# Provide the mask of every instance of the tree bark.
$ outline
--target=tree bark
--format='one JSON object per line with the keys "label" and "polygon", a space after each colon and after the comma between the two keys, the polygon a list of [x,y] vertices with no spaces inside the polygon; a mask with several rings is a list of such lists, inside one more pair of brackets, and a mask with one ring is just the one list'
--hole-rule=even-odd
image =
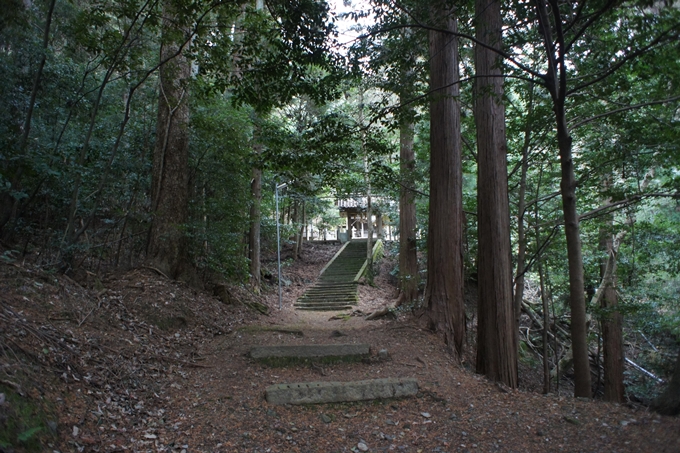
{"label": "tree bark", "polygon": [[[499,381],[512,388],[516,388],[518,383],[517,356],[518,333],[515,323],[515,311],[513,301],[509,206],[508,198],[505,123],[505,114],[503,100],[503,80],[501,76],[501,61],[498,54],[480,45],[475,45],[476,82],[475,91],[475,120],[477,133],[478,163],[478,314],[476,371],[495,381]],[[495,48],[501,48],[502,21],[499,1],[476,0],[476,39]]]}
{"label": "tree bark", "polygon": [[[151,227],[147,252],[147,261],[166,275],[176,279],[189,279],[192,271],[188,251],[188,239],[182,229],[188,218],[189,183],[188,172],[189,120],[188,85],[191,72],[190,62],[182,52],[163,65],[160,70],[160,87],[156,139],[153,158],[152,177],[152,211],[154,216]],[[165,2],[163,10],[163,35],[169,35],[175,21],[175,13],[170,2]],[[177,42],[164,42],[161,47],[161,61],[178,52]]]}
{"label": "tree bark", "polygon": [[402,182],[400,188],[399,211],[399,236],[400,240],[399,251],[400,295],[396,305],[408,304],[417,299],[419,278],[418,272],[416,236],[416,210],[414,193],[411,189],[414,183],[413,173],[415,169],[414,136],[414,126],[412,120],[402,120],[400,127],[400,178]]}
{"label": "tree bark", "polygon": [[[424,298],[424,304],[430,328],[443,333],[450,352],[460,361],[465,337],[465,320],[463,292],[464,284],[463,268],[462,179],[458,58],[458,39],[449,33],[429,31],[430,79],[431,98],[430,103],[431,128],[430,133],[431,156],[430,161],[430,198],[428,236],[427,281]],[[457,24],[453,9],[447,6],[445,2],[438,2],[430,8],[431,22],[438,28],[456,32]]]}

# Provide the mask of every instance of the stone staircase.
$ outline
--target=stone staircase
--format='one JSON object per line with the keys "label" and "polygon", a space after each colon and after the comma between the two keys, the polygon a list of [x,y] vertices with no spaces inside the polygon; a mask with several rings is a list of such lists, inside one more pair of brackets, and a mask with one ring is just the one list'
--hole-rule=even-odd
{"label": "stone staircase", "polygon": [[357,304],[357,284],[365,268],[366,260],[366,239],[353,239],[344,245],[322,271],[315,285],[305,292],[294,305],[298,310],[309,310],[328,311],[348,309]]}

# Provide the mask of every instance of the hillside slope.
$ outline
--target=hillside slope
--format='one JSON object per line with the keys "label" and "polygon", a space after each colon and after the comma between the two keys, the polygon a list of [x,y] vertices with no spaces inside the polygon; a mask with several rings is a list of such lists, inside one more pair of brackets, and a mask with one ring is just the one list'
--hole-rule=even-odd
{"label": "hillside slope", "polygon": [[[377,276],[377,287],[359,286],[359,304],[353,316],[332,318],[334,313],[294,311],[293,304],[338,247],[317,244],[307,248],[303,260],[286,267],[283,310],[278,311],[278,294],[273,286],[259,299],[243,288],[229,288],[232,304],[226,305],[210,294],[170,281],[147,268],[79,282],[20,264],[0,264],[0,366],[0,400],[1,451],[200,452],[321,452],[378,451],[419,452],[493,451],[680,452],[680,419],[657,416],[641,406],[626,406],[504,389],[451,362],[439,337],[421,328],[411,315],[402,314],[396,319],[365,321],[360,314],[371,312],[396,296],[385,269]],[[315,381],[346,381],[384,377],[416,377],[422,387],[416,399],[309,406],[271,406],[264,401],[264,390],[270,384]],[[246,356],[251,345],[370,343],[375,357],[364,362],[330,364],[314,363],[275,368],[255,362]],[[238,302],[256,300],[270,307],[270,315],[262,316]],[[388,349],[390,358],[382,361],[375,355],[379,349]]]}

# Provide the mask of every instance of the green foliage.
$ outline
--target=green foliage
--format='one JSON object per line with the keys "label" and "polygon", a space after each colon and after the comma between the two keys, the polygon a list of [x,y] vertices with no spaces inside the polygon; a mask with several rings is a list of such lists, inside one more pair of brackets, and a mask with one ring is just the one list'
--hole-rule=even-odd
{"label": "green foliage", "polygon": [[247,261],[243,251],[244,232],[248,231],[249,187],[249,166],[251,130],[248,110],[234,109],[227,98],[214,96],[206,99],[196,99],[192,110],[191,125],[192,136],[191,145],[191,164],[193,171],[192,179],[194,190],[191,204],[191,223],[188,230],[192,245],[192,254],[199,269],[216,273],[232,280],[241,280],[247,277]]}
{"label": "green foliage", "polygon": [[4,398],[4,402],[0,406],[0,446],[3,450],[24,449],[21,451],[36,452],[43,451],[45,443],[55,437],[48,427],[48,420],[54,420],[54,415],[48,409],[43,402],[36,401],[26,395],[22,396],[13,389],[0,383],[0,391]]}

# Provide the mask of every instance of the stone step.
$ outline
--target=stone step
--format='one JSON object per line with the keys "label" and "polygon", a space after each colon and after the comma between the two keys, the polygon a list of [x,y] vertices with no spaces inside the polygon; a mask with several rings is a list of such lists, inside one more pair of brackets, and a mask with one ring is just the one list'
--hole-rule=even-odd
{"label": "stone step", "polygon": [[279,405],[290,404],[294,405],[361,401],[368,400],[406,397],[416,395],[418,391],[418,381],[413,378],[385,378],[379,379],[345,382],[318,382],[283,384],[270,385],[266,390],[266,400],[271,404]]}
{"label": "stone step", "polygon": [[313,288],[305,293],[305,296],[314,295],[356,295],[356,288],[346,288],[348,289],[338,288],[327,289],[323,288]]}
{"label": "stone step", "polygon": [[308,310],[312,310],[316,309],[323,310],[345,310],[357,304],[356,301],[334,301],[331,300],[327,301],[303,302],[295,303],[294,307],[302,310],[304,307]]}
{"label": "stone step", "polygon": [[350,287],[355,288],[357,287],[357,283],[353,281],[334,281],[324,278],[319,279],[314,287],[320,286],[341,287]]}
{"label": "stone step", "polygon": [[347,304],[345,305],[311,305],[307,306],[305,305],[299,306],[301,305],[295,305],[296,310],[311,311],[342,311],[354,308],[352,305]]}
{"label": "stone step", "polygon": [[249,354],[251,358],[258,359],[285,358],[297,358],[301,359],[314,358],[342,357],[345,358],[358,358],[367,357],[369,354],[370,345],[366,344],[320,344],[318,345],[288,345],[266,346],[256,346],[251,348]]}
{"label": "stone step", "polygon": [[303,305],[326,305],[333,304],[352,305],[356,305],[357,301],[357,297],[351,297],[312,297],[304,299],[300,298],[295,303],[296,307]]}
{"label": "stone step", "polygon": [[342,305],[357,305],[357,297],[347,297],[343,298],[335,297],[333,298],[316,298],[300,299],[293,305],[298,306],[325,305],[339,304]]}
{"label": "stone step", "polygon": [[341,296],[335,295],[333,296],[325,296],[303,297],[299,298],[295,305],[315,303],[321,303],[325,304],[330,303],[334,303],[351,304],[356,303],[358,299],[356,295],[349,295]]}

